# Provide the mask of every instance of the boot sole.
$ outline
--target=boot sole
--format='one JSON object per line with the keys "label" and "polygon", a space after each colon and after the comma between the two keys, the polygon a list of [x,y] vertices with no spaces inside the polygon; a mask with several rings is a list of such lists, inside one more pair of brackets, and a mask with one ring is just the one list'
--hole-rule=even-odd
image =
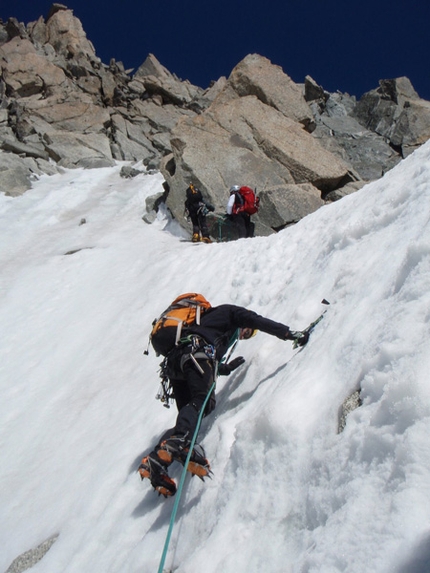
{"label": "boot sole", "polygon": [[[166,498],[175,495],[176,491],[176,485],[174,481],[168,478],[171,482],[172,490],[163,485],[153,486],[155,491],[162,495]],[[138,468],[138,472],[142,480],[146,478],[146,479],[150,479],[150,471],[145,468]]]}

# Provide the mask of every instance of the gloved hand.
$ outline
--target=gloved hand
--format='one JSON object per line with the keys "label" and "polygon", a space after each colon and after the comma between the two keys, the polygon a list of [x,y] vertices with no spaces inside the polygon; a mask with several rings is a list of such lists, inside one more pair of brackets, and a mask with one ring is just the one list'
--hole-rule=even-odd
{"label": "gloved hand", "polygon": [[295,331],[290,331],[291,338],[290,339],[294,341],[296,345],[302,347],[306,345],[308,341],[310,336],[309,332]]}
{"label": "gloved hand", "polygon": [[245,359],[241,356],[240,356],[227,363],[223,363],[219,364],[218,369],[218,374],[221,375],[228,375],[233,371],[236,369],[245,362]]}
{"label": "gloved hand", "polygon": [[206,206],[209,212],[213,212],[215,211],[215,207],[212,205],[207,203]]}

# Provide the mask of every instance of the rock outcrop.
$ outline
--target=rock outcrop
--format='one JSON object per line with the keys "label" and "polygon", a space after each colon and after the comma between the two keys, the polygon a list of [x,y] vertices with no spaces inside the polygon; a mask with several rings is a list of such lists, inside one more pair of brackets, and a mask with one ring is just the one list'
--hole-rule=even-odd
{"label": "rock outcrop", "polygon": [[430,102],[420,98],[407,78],[400,78],[380,81],[380,87],[364,94],[357,103],[355,97],[340,93],[328,94],[309,77],[305,81],[305,96],[313,112],[316,123],[316,128],[313,134],[326,149],[341,157],[351,165],[364,181],[376,180],[430,138]]}
{"label": "rock outcrop", "polygon": [[[170,131],[182,115],[195,116],[201,105],[195,101],[205,90],[181,81],[161,66],[153,55],[149,55],[132,78],[121,63],[113,60],[107,65],[102,63],[72,10],[60,4],[54,4],[46,19],[42,17],[26,26],[12,18],[6,24],[0,23],[0,191],[16,196],[31,187],[31,176],[45,172],[50,173],[61,167],[96,167],[112,165],[115,160],[140,161],[151,168],[157,169],[162,156],[170,151]],[[10,154],[16,154],[16,161],[11,159]]]}
{"label": "rock outcrop", "polygon": [[153,205],[165,201],[172,214],[184,225],[183,212],[184,190],[191,181],[198,185],[220,213],[224,212],[231,184],[246,184],[257,189],[262,202],[259,214],[255,217],[257,234],[268,234],[293,223],[322,205],[356,191],[366,182],[380,177],[430,137],[430,103],[420,98],[407,78],[381,80],[378,88],[363,95],[359,101],[348,94],[328,93],[308,75],[302,85],[297,84],[278,66],[258,54],[250,54],[235,66],[228,78],[221,77],[206,90],[179,79],[149,54],[135,73],[114,60],[106,64],[99,59],[80,22],[65,5],[53,4],[48,15],[26,25],[11,18],[0,26],[0,191],[15,196],[30,188],[32,179],[43,173],[52,174],[63,168],[108,166],[119,160],[142,164],[148,171],[161,169],[165,179],[165,192]]}
{"label": "rock outcrop", "polygon": [[352,114],[365,127],[386,139],[393,148],[398,149],[403,157],[407,156],[430,138],[430,102],[421,99],[415,91],[408,78],[402,77],[397,79],[380,81],[380,87],[365,94],[359,101]]}
{"label": "rock outcrop", "polygon": [[280,68],[261,56],[254,54],[248,56],[234,68],[230,76],[209,107],[194,118],[182,118],[171,132],[172,154],[162,159],[161,170],[169,188],[167,204],[172,213],[178,216],[183,210],[183,192],[191,180],[200,188],[209,201],[222,211],[228,198],[228,189],[233,184],[245,184],[257,189],[263,200],[266,193],[280,198],[280,205],[284,203],[282,191],[288,189],[288,197],[295,196],[295,203],[302,202],[299,218],[297,210],[293,217],[289,210],[280,208],[275,218],[273,201],[268,209],[262,199],[260,213],[255,218],[257,234],[267,234],[283,227],[320,207],[328,193],[360,179],[350,165],[324,148],[311,133],[315,127],[312,113],[300,89]]}

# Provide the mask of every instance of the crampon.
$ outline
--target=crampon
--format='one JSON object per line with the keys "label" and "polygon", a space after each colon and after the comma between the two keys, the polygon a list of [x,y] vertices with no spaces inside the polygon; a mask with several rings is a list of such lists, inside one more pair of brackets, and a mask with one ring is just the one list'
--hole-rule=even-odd
{"label": "crampon", "polygon": [[157,460],[153,454],[150,455],[143,458],[138,470],[142,479],[147,478],[150,480],[151,484],[158,493],[166,498],[175,495],[176,491],[176,483],[168,476],[167,471],[162,462]]}
{"label": "crampon", "polygon": [[[182,437],[171,437],[161,443],[160,448],[157,452],[158,457],[167,465],[176,460],[184,466],[189,450],[189,441]],[[211,471],[209,462],[205,456],[204,448],[198,444],[196,444],[193,449],[187,469],[192,475],[196,475],[204,481],[204,477],[211,477],[212,471]]]}

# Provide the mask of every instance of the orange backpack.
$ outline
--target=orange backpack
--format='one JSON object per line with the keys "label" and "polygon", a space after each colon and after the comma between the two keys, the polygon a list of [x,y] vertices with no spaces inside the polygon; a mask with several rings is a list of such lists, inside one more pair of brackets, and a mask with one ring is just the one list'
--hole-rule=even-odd
{"label": "orange backpack", "polygon": [[157,354],[165,356],[176,346],[178,346],[181,338],[182,330],[194,324],[200,324],[201,315],[212,306],[203,295],[196,293],[186,293],[177,297],[158,319],[154,319],[150,340],[153,347]]}

